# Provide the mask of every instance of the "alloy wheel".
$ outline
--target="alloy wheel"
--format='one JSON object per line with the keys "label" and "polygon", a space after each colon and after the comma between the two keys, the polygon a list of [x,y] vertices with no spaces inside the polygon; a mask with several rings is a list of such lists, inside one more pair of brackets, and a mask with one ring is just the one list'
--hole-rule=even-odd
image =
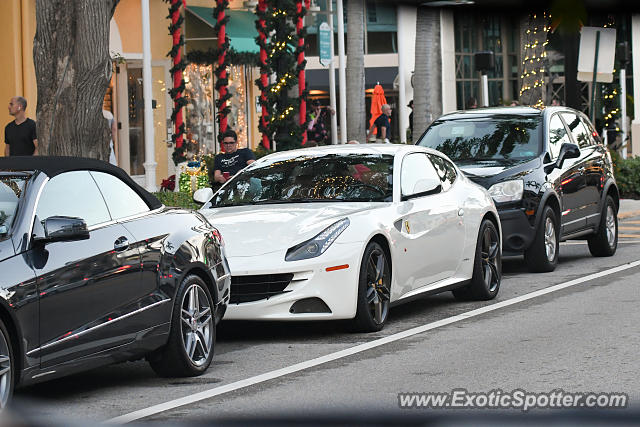
{"label": "alloy wheel", "polygon": [[484,281],[489,291],[492,292],[499,286],[500,278],[499,270],[500,258],[499,240],[496,231],[491,228],[486,227],[483,234],[481,248],[482,270]]}
{"label": "alloy wheel", "polygon": [[12,382],[13,381],[11,367],[12,365],[11,360],[11,356],[7,339],[4,334],[0,331],[0,408],[5,408],[10,398]]}
{"label": "alloy wheel", "polygon": [[212,309],[209,303],[209,299],[204,290],[198,284],[192,284],[184,295],[181,307],[182,332],[184,349],[191,362],[196,366],[201,366],[206,363],[213,344],[213,330],[214,326],[213,322]]}
{"label": "alloy wheel", "polygon": [[607,206],[606,223],[606,228],[607,240],[610,247],[613,247],[616,235],[616,227],[615,214],[613,209],[611,205]]}
{"label": "alloy wheel", "polygon": [[367,282],[367,287],[366,300],[373,319],[378,324],[383,324],[388,314],[390,297],[389,274],[385,265],[385,254],[380,250],[375,248],[371,253],[367,262],[366,278]]}
{"label": "alloy wheel", "polygon": [[545,248],[546,254],[548,261],[552,262],[555,258],[556,254],[556,248],[557,244],[555,228],[552,218],[547,217],[545,223],[544,233],[545,241]]}

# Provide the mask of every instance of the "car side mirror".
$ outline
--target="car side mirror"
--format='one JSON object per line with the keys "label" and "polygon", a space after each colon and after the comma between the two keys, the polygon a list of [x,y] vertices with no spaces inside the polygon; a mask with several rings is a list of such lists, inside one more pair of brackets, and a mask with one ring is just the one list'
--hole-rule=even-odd
{"label": "car side mirror", "polygon": [[34,242],[42,244],[56,242],[84,240],[89,239],[90,235],[85,221],[82,218],[61,216],[54,216],[46,218],[41,227],[34,227],[34,233],[33,238]]}
{"label": "car side mirror", "polygon": [[203,188],[196,190],[193,195],[193,201],[199,204],[203,204],[210,200],[213,196],[213,190],[210,188]]}
{"label": "car side mirror", "polygon": [[402,200],[407,200],[413,198],[439,193],[442,188],[441,183],[439,179],[421,179],[416,182],[413,189],[411,193],[402,196]]}
{"label": "car side mirror", "polygon": [[580,157],[580,150],[577,144],[570,143],[564,143],[562,145],[556,162],[545,166],[544,170],[548,175],[551,171],[556,168],[561,168],[565,160],[567,159]]}

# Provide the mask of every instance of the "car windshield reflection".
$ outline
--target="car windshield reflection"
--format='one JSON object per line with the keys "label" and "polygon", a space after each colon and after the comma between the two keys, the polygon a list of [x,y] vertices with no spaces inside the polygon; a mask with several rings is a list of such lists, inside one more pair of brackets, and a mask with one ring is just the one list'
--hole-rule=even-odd
{"label": "car windshield reflection", "polygon": [[417,145],[433,148],[444,153],[457,163],[487,161],[499,163],[504,161],[511,162],[518,162],[532,159],[538,156],[540,152],[540,118],[534,117],[507,115],[467,119],[443,120],[433,123]]}
{"label": "car windshield reflection", "polygon": [[302,155],[287,159],[277,158],[252,164],[216,193],[211,202],[211,207],[220,207],[257,204],[306,203],[334,201],[339,202],[383,202],[392,200],[393,156],[376,154],[327,154],[318,156]]}

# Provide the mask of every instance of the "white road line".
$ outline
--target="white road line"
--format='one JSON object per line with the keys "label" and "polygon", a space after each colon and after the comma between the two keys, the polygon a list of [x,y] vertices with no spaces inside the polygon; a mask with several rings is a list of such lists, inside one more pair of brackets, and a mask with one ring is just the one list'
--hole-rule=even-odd
{"label": "white road line", "polygon": [[121,424],[137,420],[179,407],[197,402],[301,371],[375,348],[380,346],[461,321],[529,300],[592,280],[640,266],[640,260],[636,261],[543,289],[444,319],[417,327],[323,356],[259,375],[214,388],[122,415],[105,421],[109,423]]}

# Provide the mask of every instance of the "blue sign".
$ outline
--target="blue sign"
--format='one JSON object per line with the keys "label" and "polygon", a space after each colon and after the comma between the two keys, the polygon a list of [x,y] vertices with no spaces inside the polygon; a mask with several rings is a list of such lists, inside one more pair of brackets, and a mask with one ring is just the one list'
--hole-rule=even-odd
{"label": "blue sign", "polygon": [[326,21],[320,24],[318,32],[319,36],[319,60],[322,65],[326,67],[330,64],[332,60],[331,49],[331,44],[332,32],[330,27]]}

